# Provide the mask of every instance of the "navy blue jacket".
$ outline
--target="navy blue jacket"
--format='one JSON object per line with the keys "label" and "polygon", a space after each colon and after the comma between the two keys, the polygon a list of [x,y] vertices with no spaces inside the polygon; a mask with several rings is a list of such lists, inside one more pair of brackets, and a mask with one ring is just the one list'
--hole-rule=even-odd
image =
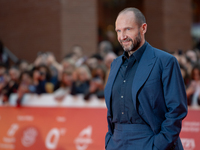
{"label": "navy blue jacket", "polygon": [[[139,63],[133,80],[132,89],[132,94],[133,104],[137,112],[143,120],[145,120],[146,124],[151,127],[151,128],[154,133],[154,138],[152,138],[154,145],[154,149],[163,150],[167,150],[171,149],[178,150],[183,150],[183,148],[179,136],[181,129],[182,120],[184,119],[187,114],[187,102],[185,88],[178,62],[174,56],[158,49],[154,48],[148,43],[145,51]],[[122,61],[121,55],[112,62],[110,74],[104,91],[106,104],[108,109],[107,113],[108,129],[105,140],[105,146],[106,146],[113,133],[114,129],[114,124],[112,124],[111,107],[110,103],[111,99],[111,93],[113,84],[118,71],[121,65]],[[137,104],[137,103],[140,103],[139,108]]]}

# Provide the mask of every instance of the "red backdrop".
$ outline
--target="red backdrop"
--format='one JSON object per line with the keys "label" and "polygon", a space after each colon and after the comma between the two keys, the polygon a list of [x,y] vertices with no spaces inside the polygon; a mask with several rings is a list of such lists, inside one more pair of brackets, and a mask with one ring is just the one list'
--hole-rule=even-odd
{"label": "red backdrop", "polygon": [[[0,150],[34,150],[38,149],[47,150],[55,149],[53,150],[104,150],[104,138],[107,131],[106,112],[106,108],[72,108],[68,107],[64,108],[57,108],[49,107],[51,108],[35,107],[24,107],[20,108],[10,107],[0,107]],[[200,141],[199,143],[200,136],[199,132],[200,132],[200,110],[191,110],[190,108],[188,115],[183,122],[183,126],[181,134],[181,139],[184,146],[184,150],[200,150]]]}
{"label": "red backdrop", "polygon": [[107,130],[106,125],[106,113],[105,109],[95,108],[40,108],[24,107],[20,108],[8,107],[1,107],[0,110],[0,149],[4,150],[9,150],[13,149],[18,150],[34,150],[38,149],[45,150],[49,149],[64,150],[104,150],[104,137]]}

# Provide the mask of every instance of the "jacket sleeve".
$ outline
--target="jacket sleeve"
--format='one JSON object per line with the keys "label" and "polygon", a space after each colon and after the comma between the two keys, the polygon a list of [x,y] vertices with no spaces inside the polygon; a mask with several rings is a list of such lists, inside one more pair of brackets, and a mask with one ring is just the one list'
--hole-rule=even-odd
{"label": "jacket sleeve", "polygon": [[[109,106],[107,105],[108,110],[107,111],[107,118],[108,128],[108,132],[106,133],[105,140],[105,148],[106,148],[108,143],[110,139],[113,134],[114,127],[111,119],[111,115],[109,110]],[[105,100],[108,101],[109,97],[106,96],[107,92],[108,92],[106,88],[105,87],[104,97],[105,95]],[[115,60],[111,63],[111,70],[113,66],[113,64]],[[110,73],[109,76],[110,78]]]}
{"label": "jacket sleeve", "polygon": [[185,117],[187,114],[187,101],[184,83],[183,80],[180,70],[179,65],[175,57],[170,57],[163,66],[162,78],[163,88],[165,103],[167,108],[167,112],[165,113],[165,117],[166,119],[162,122],[161,126],[161,130],[154,138],[154,145],[157,149],[162,150],[166,150],[171,149],[174,145],[179,136],[180,130],[181,132],[182,121]]}
{"label": "jacket sleeve", "polygon": [[106,148],[109,141],[113,133],[113,126],[111,121],[111,117],[109,115],[109,111],[107,117],[108,127],[108,131],[105,137],[105,148]]}

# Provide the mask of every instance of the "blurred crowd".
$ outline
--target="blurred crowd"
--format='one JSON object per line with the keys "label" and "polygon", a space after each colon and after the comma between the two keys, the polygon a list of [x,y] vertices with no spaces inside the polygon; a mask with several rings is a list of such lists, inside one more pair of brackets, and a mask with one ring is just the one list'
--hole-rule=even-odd
{"label": "blurred crowd", "polygon": [[179,50],[173,53],[173,54],[177,59],[179,63],[183,79],[185,84],[187,97],[189,107],[190,106],[194,106],[192,107],[199,106],[200,104],[200,49],[196,48],[193,50],[188,50],[185,52]]}
{"label": "blurred crowd", "polygon": [[[34,62],[30,63],[24,60],[19,60],[11,65],[6,61],[9,59],[0,59],[0,98],[3,104],[9,104],[9,99],[12,93],[17,94],[17,105],[20,106],[23,100],[24,95],[27,93],[41,94],[48,93],[53,93],[56,100],[61,101],[65,98],[66,95],[70,94],[72,95],[83,94],[85,100],[89,100],[92,95],[96,95],[98,99],[104,99],[104,87],[108,76],[111,63],[117,56],[113,51],[111,43],[107,41],[102,41],[99,45],[99,49],[98,53],[94,54],[89,57],[84,55],[82,47],[78,46],[74,46],[70,52],[59,63],[56,59],[54,55],[50,52],[39,52]],[[7,55],[2,49],[0,52],[0,58],[2,58]]]}
{"label": "blurred crowd", "polygon": [[[51,52],[39,52],[34,62],[30,63],[24,60],[19,60],[14,63],[10,64],[8,61],[8,56],[4,50],[2,43],[0,43],[0,100],[4,105],[9,104],[10,95],[14,93],[17,94],[17,105],[20,106],[26,93],[42,94],[47,93],[51,93],[55,94],[55,100],[62,101],[68,93],[72,95],[83,94],[84,96],[84,100],[89,100],[92,95],[96,95],[100,99],[104,99],[104,88],[109,74],[110,68],[112,62],[118,55],[122,54],[123,50],[120,51],[120,47],[116,50],[112,43],[108,41],[103,41],[99,43],[98,52],[88,57],[84,53],[83,48],[77,45],[72,48],[71,52],[66,55],[59,63]],[[185,84],[186,91],[188,100],[188,105],[195,106],[200,106],[200,51],[199,49],[184,51],[179,50],[172,53],[177,59],[180,65],[181,71]]]}

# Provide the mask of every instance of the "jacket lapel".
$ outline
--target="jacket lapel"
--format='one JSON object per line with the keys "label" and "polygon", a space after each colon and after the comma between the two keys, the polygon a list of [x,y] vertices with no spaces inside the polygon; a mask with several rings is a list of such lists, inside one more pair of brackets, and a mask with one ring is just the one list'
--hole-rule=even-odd
{"label": "jacket lapel", "polygon": [[105,93],[105,97],[107,108],[110,109],[110,103],[112,91],[113,84],[117,75],[119,69],[122,63],[122,56],[118,57],[115,61],[115,62],[112,63],[112,66],[110,72],[109,77],[107,81],[108,81],[106,85],[104,93]]}
{"label": "jacket lapel", "polygon": [[133,102],[135,109],[136,110],[137,110],[136,107],[136,101],[137,93],[142,86],[148,78],[153,67],[156,61],[156,58],[154,52],[152,48],[153,47],[148,44],[139,63],[133,80],[132,89],[132,94]]}

